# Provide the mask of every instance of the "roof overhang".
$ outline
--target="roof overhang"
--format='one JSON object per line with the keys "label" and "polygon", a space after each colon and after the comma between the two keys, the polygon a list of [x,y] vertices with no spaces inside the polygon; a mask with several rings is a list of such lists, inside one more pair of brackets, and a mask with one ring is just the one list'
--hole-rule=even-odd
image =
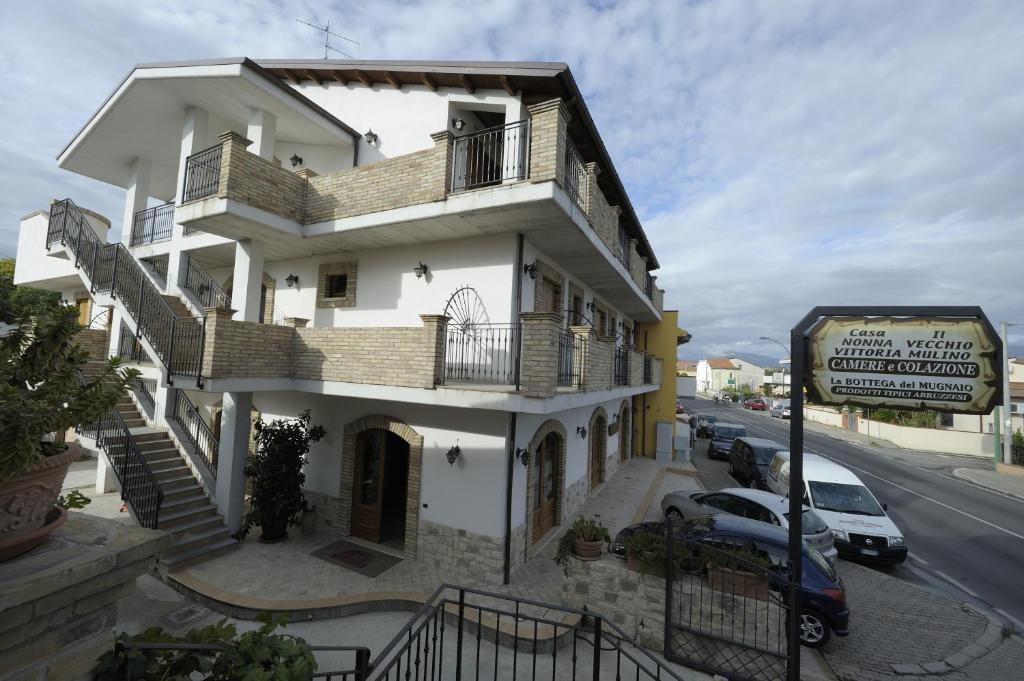
{"label": "roof overhang", "polygon": [[58,165],[62,168],[121,187],[128,187],[131,163],[137,158],[146,158],[152,163],[150,195],[167,201],[175,196],[182,131],[189,107],[198,107],[210,113],[209,138],[229,129],[245,135],[251,109],[264,109],[277,117],[276,140],[351,147],[358,136],[357,132],[248,58],[233,59],[147,64],[135,66],[57,157]]}
{"label": "roof overhang", "polygon": [[404,86],[424,86],[433,90],[444,87],[460,88],[472,93],[478,89],[504,90],[511,95],[520,95],[525,105],[561,98],[571,114],[569,133],[585,162],[597,162],[602,170],[597,181],[609,204],[621,206],[627,229],[641,246],[641,254],[648,258],[648,270],[659,269],[659,264],[578,87],[567,64],[560,62],[482,62],[362,60],[269,60],[257,60],[260,65],[283,80],[297,84],[307,79],[316,82],[361,83],[370,87],[378,84],[399,89]]}

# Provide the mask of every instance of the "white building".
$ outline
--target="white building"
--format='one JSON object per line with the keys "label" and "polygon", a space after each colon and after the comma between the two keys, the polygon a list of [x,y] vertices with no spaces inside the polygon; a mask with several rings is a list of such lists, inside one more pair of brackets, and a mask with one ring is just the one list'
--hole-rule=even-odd
{"label": "white building", "polygon": [[[107,348],[141,368],[144,378],[124,414],[130,438],[128,461],[139,471],[126,494],[139,521],[174,532],[177,548],[163,559],[169,568],[231,546],[241,520],[251,419],[293,418],[307,408],[328,433],[308,454],[306,497],[338,532],[446,567],[460,561],[495,581],[530,557],[633,452],[634,397],[656,390],[662,379],[662,363],[631,344],[639,325],[660,322],[663,295],[648,272],[659,265],[569,70],[558,63],[303,62],[229,59],[136,66],[57,157],[60,168],[125,189],[120,242],[108,243],[109,221],[65,199],[24,218],[18,246],[16,283],[58,290],[79,308]],[[120,467],[105,471],[104,485],[124,483]]]}

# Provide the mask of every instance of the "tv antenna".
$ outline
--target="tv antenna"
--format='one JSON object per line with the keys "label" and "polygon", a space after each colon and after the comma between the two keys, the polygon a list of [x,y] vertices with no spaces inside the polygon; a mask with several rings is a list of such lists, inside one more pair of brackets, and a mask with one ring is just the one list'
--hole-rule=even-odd
{"label": "tv antenna", "polygon": [[329,19],[324,27],[300,19],[296,19],[296,21],[307,26],[323,32],[324,34],[324,59],[328,58],[329,51],[336,52],[350,59],[355,59],[351,55],[341,50],[336,48],[330,44],[330,37],[333,36],[344,40],[358,46],[358,42],[347,37],[330,31],[330,23]]}

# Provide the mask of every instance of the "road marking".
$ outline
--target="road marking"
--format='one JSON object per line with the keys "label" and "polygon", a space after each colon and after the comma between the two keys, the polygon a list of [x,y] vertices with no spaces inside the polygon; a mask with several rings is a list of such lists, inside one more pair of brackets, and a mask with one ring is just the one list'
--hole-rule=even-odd
{"label": "road marking", "polygon": [[915,561],[924,565],[929,565],[928,561],[924,560],[924,559],[919,557],[917,554],[908,552],[908,557]]}
{"label": "road marking", "polygon": [[974,598],[981,600],[981,598],[978,594],[943,572],[938,570],[932,570],[933,574],[938,576]]}
{"label": "road marking", "polygon": [[1024,622],[1011,615],[1007,613],[1003,610],[995,607],[994,611],[1001,615],[1014,624],[1018,632],[1024,632]]}
{"label": "road marking", "polygon": [[880,476],[848,463],[840,461],[832,457],[825,455],[820,455],[838,464],[851,468],[876,479],[928,501],[976,521],[1013,537],[1024,540],[1024,536],[957,508],[916,491],[888,480]]}

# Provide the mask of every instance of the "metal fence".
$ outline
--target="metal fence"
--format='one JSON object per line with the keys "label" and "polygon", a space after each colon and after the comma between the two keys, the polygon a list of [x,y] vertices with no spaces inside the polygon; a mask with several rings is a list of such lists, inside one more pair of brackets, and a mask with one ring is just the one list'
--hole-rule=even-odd
{"label": "metal fence", "polygon": [[576,334],[569,330],[560,330],[559,335],[557,385],[563,387],[582,387],[585,358],[583,337]]}
{"label": "metal fence", "polygon": [[619,345],[615,350],[613,361],[613,385],[620,386],[628,385],[629,381],[629,352]]}
{"label": "metal fence", "polygon": [[122,320],[121,323],[118,344],[118,355],[124,362],[131,363],[136,363],[149,362],[149,358],[136,336],[127,326]]}
{"label": "metal fence", "polygon": [[121,498],[128,502],[140,525],[150,529],[157,529],[159,522],[159,513],[163,498],[163,492],[148,463],[143,456],[138,445],[116,409],[112,409],[98,424],[96,437],[97,445],[104,450],[121,487]]}
{"label": "metal fence", "polygon": [[211,429],[183,390],[177,389],[174,393],[173,416],[176,423],[182,428],[193,454],[204,462],[211,475],[216,479],[219,448],[219,442]]}
{"label": "metal fence", "polygon": [[567,137],[565,152],[565,191],[581,210],[585,209],[584,195],[587,188],[587,176],[584,162],[572,140]]}
{"label": "metal fence", "polygon": [[187,157],[183,193],[183,202],[193,201],[215,195],[219,189],[222,148],[221,143]]}
{"label": "metal fence", "polygon": [[134,213],[130,243],[131,247],[167,240],[172,237],[174,222],[174,203],[168,203]]}
{"label": "metal fence", "polygon": [[529,176],[530,120],[523,120],[518,122],[477,131],[455,138],[451,190],[456,191],[497,184],[511,180],[523,180]]}
{"label": "metal fence", "polygon": [[157,388],[157,383],[156,379],[152,379],[137,377],[132,386],[134,392],[139,403],[148,417],[152,420],[155,415],[155,401],[154,394]]}
{"label": "metal fence", "polygon": [[516,385],[519,379],[518,364],[521,324],[478,324],[450,325],[446,329],[443,379],[446,384],[461,383],[500,385]]}
{"label": "metal fence", "polygon": [[1011,464],[1024,466],[1024,445],[1011,445]]}
{"label": "metal fence", "polygon": [[186,256],[186,266],[183,287],[195,296],[203,307],[231,308],[231,300],[220,285],[211,277],[192,256]]}
{"label": "metal fence", "polygon": [[[758,555],[743,551],[717,548],[699,542],[678,540],[667,542],[666,573],[666,590],[665,657],[670,660],[736,681],[785,681],[788,664],[788,596],[789,584],[786,574]],[[673,536],[670,528],[666,536]]]}

